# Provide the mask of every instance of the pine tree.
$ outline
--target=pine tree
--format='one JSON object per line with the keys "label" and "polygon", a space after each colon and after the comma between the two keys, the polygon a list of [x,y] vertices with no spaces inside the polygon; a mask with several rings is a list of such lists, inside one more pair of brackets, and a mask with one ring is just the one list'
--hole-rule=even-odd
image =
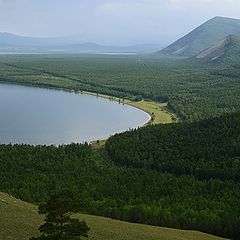
{"label": "pine tree", "polygon": [[87,233],[90,230],[88,226],[85,221],[79,221],[79,219],[75,219],[71,218],[72,214],[79,212],[79,206],[78,201],[75,200],[73,194],[67,191],[66,191],[52,195],[48,201],[44,204],[39,206],[39,214],[45,214],[45,223],[39,227],[41,234],[39,237],[34,237],[29,240],[79,240],[83,237],[88,237]]}

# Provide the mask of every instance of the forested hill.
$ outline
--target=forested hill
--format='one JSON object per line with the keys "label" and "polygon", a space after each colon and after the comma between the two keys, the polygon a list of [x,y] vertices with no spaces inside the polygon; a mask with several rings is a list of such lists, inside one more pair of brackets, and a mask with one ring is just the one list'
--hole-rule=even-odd
{"label": "forested hill", "polygon": [[166,126],[157,125],[152,127],[147,127],[116,135],[110,138],[107,142],[107,150],[113,161],[117,164],[122,166],[153,169],[162,172],[172,173],[176,175],[192,175],[201,180],[205,179],[218,178],[224,180],[231,179],[238,182],[240,181],[240,112],[226,115],[220,117],[189,124],[173,124]]}

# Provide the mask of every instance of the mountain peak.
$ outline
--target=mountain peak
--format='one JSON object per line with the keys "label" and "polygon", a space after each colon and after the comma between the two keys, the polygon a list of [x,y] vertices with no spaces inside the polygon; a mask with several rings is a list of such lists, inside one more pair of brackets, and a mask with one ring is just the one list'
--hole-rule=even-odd
{"label": "mountain peak", "polygon": [[216,16],[212,18],[211,17],[210,21],[213,20],[213,21],[216,20],[229,21],[229,20],[232,21],[238,21],[239,19],[229,17],[217,16]]}
{"label": "mountain peak", "polygon": [[240,20],[231,18],[216,16],[201,25],[188,34],[183,37],[172,44],[166,48],[160,51],[160,54],[170,55],[177,56],[191,57],[208,48],[225,37],[229,35],[235,35],[240,36]]}

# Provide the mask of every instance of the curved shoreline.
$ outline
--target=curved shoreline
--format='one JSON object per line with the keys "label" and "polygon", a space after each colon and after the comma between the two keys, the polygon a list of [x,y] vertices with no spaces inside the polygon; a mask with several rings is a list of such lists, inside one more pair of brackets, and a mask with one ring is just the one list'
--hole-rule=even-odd
{"label": "curved shoreline", "polygon": [[[125,110],[132,116],[127,118],[124,125],[124,120],[121,125],[109,122],[112,127],[106,125],[106,129],[110,128],[106,133],[104,130],[99,132],[96,129],[96,133],[89,131],[89,133],[79,135],[80,141],[75,141],[73,137],[71,142],[80,142],[84,141],[91,142],[100,139],[107,139],[114,134],[126,131],[131,128],[132,129],[138,128],[143,126],[147,124],[151,120],[151,116],[147,112],[135,107],[123,102],[118,101],[117,99],[110,96],[104,96],[84,91],[75,91],[67,89],[61,88],[47,88],[42,86],[36,85],[14,83],[6,81],[0,81],[0,83],[4,90],[4,85],[15,86],[19,89],[25,89],[23,88],[30,89],[27,91],[34,91],[34,87],[38,91],[46,90],[46,94],[51,94],[51,90],[55,91],[55,94],[64,94],[64,92],[70,96],[75,96],[76,100],[80,98],[86,98],[86,96],[89,96],[89,100],[85,100],[86,107],[88,105],[88,101],[94,101],[97,108],[97,104],[102,102],[109,105],[112,105],[113,110],[116,109],[116,112],[118,108],[120,112]],[[114,119],[117,121],[119,120],[113,115],[111,117],[111,112],[103,111],[105,116],[104,119],[109,117]],[[48,143],[50,139],[42,139],[41,144]],[[93,124],[97,121],[89,119]],[[29,144],[37,144],[37,143],[29,141]],[[58,142],[53,141],[52,144],[58,144]],[[68,138],[66,142],[62,139],[67,145],[67,141],[72,138]],[[23,139],[17,143],[20,143],[25,140]],[[102,123],[103,129],[104,129],[104,123]],[[119,118],[121,120],[121,115],[120,113]],[[88,121],[86,118],[86,125]],[[114,110],[112,113],[114,115]],[[136,113],[134,116],[134,111]],[[116,127],[113,126],[116,125]]]}
{"label": "curved shoreline", "polygon": [[125,99],[123,100],[127,100],[127,102],[120,100],[121,98],[113,96],[101,94],[101,93],[90,92],[83,90],[75,91],[75,90],[62,87],[50,86],[46,86],[42,84],[38,84],[26,83],[15,81],[5,81],[0,80],[0,84],[2,83],[22,86],[29,87],[33,87],[37,88],[48,89],[52,90],[61,91],[78,94],[84,94],[92,96],[98,97],[119,103],[125,104],[129,106],[133,107],[140,110],[144,112],[149,116],[149,120],[145,123],[139,126],[144,126],[149,124],[153,119],[153,116],[147,110],[137,106],[135,106],[131,100],[123,98]]}
{"label": "curved shoreline", "polygon": [[105,94],[91,92],[85,91],[81,91],[76,93],[77,94],[86,94],[92,96],[99,97],[107,100],[116,102],[117,103],[125,105],[125,104],[129,106],[137,109],[143,112],[148,115],[149,119],[144,123],[138,126],[138,127],[142,127],[147,125],[150,124],[153,119],[153,117],[149,112],[144,109],[137,106],[135,106],[129,102],[127,102],[124,100],[131,101],[127,99],[121,100],[120,100],[121,98],[116,97],[108,95],[103,95]]}
{"label": "curved shoreline", "polygon": [[[147,100],[135,101],[127,99],[128,98],[123,98],[107,95],[99,93],[85,91],[81,91],[76,93],[82,93],[87,94],[93,96],[99,97],[113,101],[123,104],[125,104],[138,109],[144,112],[149,116],[149,120],[145,123],[141,125],[141,127],[152,124],[166,124],[171,123],[179,121],[178,120],[177,116],[172,112],[167,110],[167,103],[153,102],[155,101]],[[170,119],[167,120],[163,119],[160,121],[159,119],[155,119],[156,112],[163,114],[167,114],[168,115]],[[147,107],[142,105],[152,105],[149,107],[151,107],[155,109],[147,109]],[[153,110],[153,112],[151,111],[149,110]]]}
{"label": "curved shoreline", "polygon": [[[151,120],[145,124],[162,124],[171,123],[179,120],[178,119],[177,116],[172,112],[167,110],[166,107],[167,103],[153,102],[155,101],[147,100],[143,100],[139,102],[135,102],[135,101],[124,98],[124,101],[125,102],[121,101],[119,102],[122,103],[132,106],[141,110],[148,114],[151,118]],[[75,91],[75,90],[59,86],[54,86],[45,84],[16,81],[10,81],[3,79],[0,78],[0,83],[3,83],[17,85],[32,87],[62,91],[74,93],[79,94],[84,93],[89,95],[103,98],[111,100],[118,102],[123,99],[123,98],[107,95],[99,93],[82,90]],[[154,114],[148,109],[146,107],[138,106],[141,102],[149,103],[154,105],[156,111],[157,107],[164,111],[173,119],[170,121],[163,121],[165,120],[159,121],[160,120],[155,121]]]}
{"label": "curved shoreline", "polygon": [[[155,108],[159,111],[163,111],[164,107],[160,108],[160,107],[156,105],[161,103],[155,103],[151,101],[145,101],[143,100],[139,102],[135,102],[131,100],[123,98],[116,97],[99,93],[85,91],[83,90],[75,91],[75,90],[62,87],[53,86],[49,86],[41,84],[28,83],[26,82],[10,81],[0,80],[0,85],[1,83],[5,84],[9,84],[22,86],[29,87],[47,89],[52,90],[61,91],[78,94],[86,94],[86,95],[98,97],[121,104],[125,105],[125,104],[129,106],[139,110],[143,112],[148,115],[148,119],[145,123],[141,123],[135,128],[138,128],[153,124],[170,123],[174,121],[172,120],[167,122],[155,122],[155,114],[141,105],[141,103],[155,104],[157,107]],[[90,141],[89,142],[89,143],[93,143],[101,141],[106,141],[109,137],[105,138],[105,137],[102,139],[98,139]],[[165,114],[166,113],[173,119],[173,114],[165,110]],[[115,132],[111,134],[113,135],[121,132]],[[127,131],[128,129],[124,130]],[[159,109],[156,108],[159,107]]]}

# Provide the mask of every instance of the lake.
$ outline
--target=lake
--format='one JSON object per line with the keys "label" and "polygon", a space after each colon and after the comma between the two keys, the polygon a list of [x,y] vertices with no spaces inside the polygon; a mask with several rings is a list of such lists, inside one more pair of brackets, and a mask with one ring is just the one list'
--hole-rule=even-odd
{"label": "lake", "polygon": [[149,120],[150,116],[146,113],[134,107],[94,96],[83,94],[77,94],[63,91],[39,88],[8,84],[0,84],[0,143],[8,144],[9,143],[22,143],[35,145],[42,144],[50,145],[52,144],[56,145],[63,144],[88,142],[94,140],[107,138],[115,133],[123,131],[141,126]]}

